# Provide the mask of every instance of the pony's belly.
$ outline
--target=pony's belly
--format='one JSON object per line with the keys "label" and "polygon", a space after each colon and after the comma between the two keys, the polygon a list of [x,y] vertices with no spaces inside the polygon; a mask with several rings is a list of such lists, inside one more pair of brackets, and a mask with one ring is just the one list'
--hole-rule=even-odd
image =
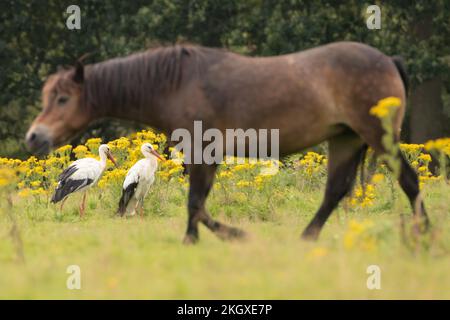
{"label": "pony's belly", "polygon": [[326,125],[328,126],[316,127],[312,127],[304,128],[304,130],[293,130],[285,131],[283,135],[280,135],[280,156],[284,156],[315,146],[344,131],[346,126],[338,125]]}
{"label": "pony's belly", "polygon": [[[312,126],[295,127],[284,127],[273,129],[269,129],[267,136],[254,135],[255,139],[241,139],[239,144],[238,140],[231,140],[224,138],[224,155],[241,157],[242,151],[246,157],[251,157],[255,154],[259,157],[265,158],[265,156],[269,156],[273,158],[277,157],[276,151],[280,157],[314,146],[344,131],[345,127],[341,125],[310,125]],[[276,134],[271,134],[270,130],[276,130]],[[259,148],[263,145],[263,149]],[[266,154],[261,155],[261,152]]]}

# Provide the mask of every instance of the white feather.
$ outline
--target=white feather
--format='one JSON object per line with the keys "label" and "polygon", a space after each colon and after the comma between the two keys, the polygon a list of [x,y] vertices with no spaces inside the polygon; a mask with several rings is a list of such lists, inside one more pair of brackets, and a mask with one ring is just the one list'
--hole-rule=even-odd
{"label": "white feather", "polygon": [[77,169],[69,179],[76,180],[81,180],[88,179],[93,180],[94,185],[100,178],[105,168],[100,161],[98,161],[92,158],[86,158],[75,161],[72,165],[77,167]]}
{"label": "white feather", "polygon": [[134,215],[136,208],[138,204],[142,205],[143,200],[147,195],[149,191],[151,186],[154,182],[155,178],[155,173],[157,169],[158,163],[156,158],[152,155],[148,155],[143,152],[146,158],[140,160],[133,165],[129,170],[125,178],[123,185],[124,191],[130,184],[137,183],[135,191],[132,198],[129,202],[126,210],[130,215]]}
{"label": "white feather", "polygon": [[62,183],[66,183],[69,181],[83,180],[86,183],[72,192],[78,192],[86,189],[96,184],[102,175],[106,167],[107,152],[109,152],[109,148],[105,145],[101,145],[99,148],[100,161],[93,158],[85,158],[74,161],[67,169],[74,168],[77,170],[67,177],[63,177],[63,181],[58,181],[58,189]]}

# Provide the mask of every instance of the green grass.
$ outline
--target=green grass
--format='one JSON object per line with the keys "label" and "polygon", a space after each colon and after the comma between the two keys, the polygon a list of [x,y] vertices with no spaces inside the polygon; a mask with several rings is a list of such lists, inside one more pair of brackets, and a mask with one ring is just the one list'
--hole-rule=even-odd
{"label": "green grass", "polygon": [[[411,248],[402,241],[400,215],[404,213],[409,221],[411,211],[404,195],[396,185],[393,191],[386,182],[377,188],[377,198],[373,207],[345,210],[342,206],[331,216],[317,244],[300,241],[299,235],[321,203],[323,179],[314,187],[307,187],[288,174],[281,174],[262,190],[249,190],[241,193],[235,188],[228,194],[218,189],[214,189],[207,205],[215,218],[246,230],[251,235],[246,242],[222,242],[206,229],[201,226],[200,242],[194,246],[181,245],[186,223],[186,190],[174,182],[169,184],[158,181],[146,202],[146,216],[123,219],[114,217],[119,187],[114,185],[107,193],[94,188],[89,196],[86,218],[78,218],[77,207],[81,195],[76,195],[69,199],[62,215],[43,198],[20,198],[12,193],[13,205],[10,209],[4,200],[0,217],[0,298],[17,298],[84,299],[88,298],[187,299],[281,299],[343,299],[347,298],[366,299],[417,299],[450,299],[450,219],[449,186],[439,182],[426,186],[424,196],[434,227],[431,235],[425,236]],[[359,247],[349,249],[344,246],[344,239],[350,219],[362,220],[370,219],[374,225],[371,231],[376,239],[376,251],[367,251]],[[18,250],[10,233],[12,225],[6,214],[7,210],[15,216],[23,244],[25,263],[20,262],[17,257]],[[67,290],[66,285],[67,275],[66,270],[69,265],[80,265],[82,290]],[[374,263],[381,268],[381,290],[368,290],[366,284],[367,277],[366,268]],[[314,255],[316,248],[325,248],[324,256]],[[409,235],[410,227],[408,223],[406,229]]]}

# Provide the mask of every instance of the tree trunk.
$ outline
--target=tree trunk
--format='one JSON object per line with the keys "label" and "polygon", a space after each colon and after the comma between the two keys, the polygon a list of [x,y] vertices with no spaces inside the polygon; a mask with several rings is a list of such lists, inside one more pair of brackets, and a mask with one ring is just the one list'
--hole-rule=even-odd
{"label": "tree trunk", "polygon": [[[442,80],[438,77],[426,79],[422,82],[414,86],[410,92],[410,101],[411,109],[409,125],[410,137],[410,142],[415,143],[423,143],[428,140],[437,138],[443,135],[443,123],[444,115],[443,110],[442,91],[443,87]],[[438,8],[435,4],[430,4],[428,11],[419,15],[419,19],[415,19],[412,23],[411,28],[413,36],[417,41],[428,41],[433,34],[433,16]]]}
{"label": "tree trunk", "polygon": [[445,116],[443,113],[442,88],[443,88],[442,80],[438,77],[424,81],[411,90],[410,101],[411,108],[409,125],[410,133],[410,142],[415,143],[423,143],[431,139],[435,139],[442,136],[443,132],[443,120]]}

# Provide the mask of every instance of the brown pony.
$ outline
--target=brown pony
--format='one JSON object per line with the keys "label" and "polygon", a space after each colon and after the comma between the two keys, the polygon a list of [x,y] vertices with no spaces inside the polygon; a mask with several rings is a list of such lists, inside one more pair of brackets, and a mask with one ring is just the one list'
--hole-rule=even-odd
{"label": "brown pony", "polygon": [[[279,151],[281,157],[325,141],[329,144],[328,178],[322,205],[301,236],[306,239],[317,239],[319,232],[333,210],[352,187],[359,166],[369,145],[378,155],[384,152],[382,141],[383,130],[379,120],[369,114],[369,109],[382,98],[393,96],[400,98],[403,105],[399,108],[393,129],[398,142],[405,107],[407,79],[400,61],[364,44],[349,42],[338,42],[296,53],[272,57],[247,57],[224,50],[195,46],[176,46],[159,48],[86,66],[79,63],[73,68],[60,71],[50,76],[43,88],[43,111],[34,121],[26,136],[27,145],[32,152],[42,154],[66,142],[96,119],[107,117],[140,121],[170,135],[175,128],[186,128],[192,132],[194,120],[201,120],[204,129],[217,128],[223,132],[227,129],[279,129]],[[211,218],[204,205],[212,186],[217,166],[205,164],[188,165],[190,180],[188,208],[188,221],[185,243],[192,243],[198,240],[198,223],[201,222],[223,239],[239,238],[245,235],[243,231],[223,224]],[[400,153],[401,164],[400,184],[410,201],[416,216],[428,227],[428,219],[423,204],[419,198],[418,177]],[[421,205],[416,205],[417,198]]]}

